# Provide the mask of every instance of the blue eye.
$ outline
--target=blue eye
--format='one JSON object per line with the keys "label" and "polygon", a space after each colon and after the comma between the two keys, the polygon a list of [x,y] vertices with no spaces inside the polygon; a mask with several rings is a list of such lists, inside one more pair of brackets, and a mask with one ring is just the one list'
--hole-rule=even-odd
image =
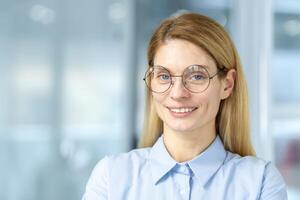
{"label": "blue eye", "polygon": [[159,77],[160,79],[165,81],[170,80],[170,75],[166,74],[161,74],[163,75],[159,75]]}
{"label": "blue eye", "polygon": [[195,81],[200,80],[201,80],[205,79],[205,76],[198,74],[194,75],[191,77],[191,80],[197,80]]}

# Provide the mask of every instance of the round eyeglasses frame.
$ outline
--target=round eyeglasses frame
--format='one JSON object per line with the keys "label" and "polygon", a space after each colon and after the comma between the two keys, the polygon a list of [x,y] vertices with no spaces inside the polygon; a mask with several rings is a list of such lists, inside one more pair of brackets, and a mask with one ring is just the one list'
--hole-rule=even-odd
{"label": "round eyeglasses frame", "polygon": [[[195,64],[193,65],[191,65],[185,68],[182,74],[183,75],[171,75],[170,71],[166,68],[162,66],[158,65],[155,65],[148,68],[145,73],[143,80],[150,91],[151,91],[155,93],[164,93],[170,89],[174,83],[173,77],[181,77],[182,83],[185,89],[192,93],[201,93],[205,91],[209,86],[210,84],[210,80],[217,76],[221,71],[222,73],[226,71],[226,69],[225,67],[221,68],[217,68],[217,72],[214,75],[210,76],[208,71],[204,66]],[[206,87],[202,90],[197,92],[191,90],[187,87],[185,82],[183,79],[184,73],[185,75],[186,70],[195,66],[197,66],[202,68],[208,75],[208,83]],[[150,87],[152,86],[148,84],[146,79],[149,77],[151,73],[148,72],[152,69],[152,71],[155,67],[159,67],[162,68],[168,72],[171,78],[171,80],[168,88],[161,92],[155,91]]]}

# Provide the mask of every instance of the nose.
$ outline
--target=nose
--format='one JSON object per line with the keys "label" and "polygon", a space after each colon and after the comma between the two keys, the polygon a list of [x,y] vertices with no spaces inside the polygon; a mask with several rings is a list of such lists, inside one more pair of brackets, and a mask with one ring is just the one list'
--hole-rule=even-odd
{"label": "nose", "polygon": [[190,93],[185,87],[182,82],[181,77],[173,77],[172,84],[170,92],[170,97],[175,100],[176,100],[189,97]]}

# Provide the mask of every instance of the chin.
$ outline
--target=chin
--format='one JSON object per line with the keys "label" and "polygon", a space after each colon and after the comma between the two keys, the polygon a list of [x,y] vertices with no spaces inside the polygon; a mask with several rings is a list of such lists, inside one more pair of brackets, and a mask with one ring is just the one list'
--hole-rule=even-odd
{"label": "chin", "polygon": [[168,129],[178,132],[189,132],[194,130],[194,127],[193,126],[186,123],[181,123],[183,122],[179,123],[173,122],[174,123],[170,122],[172,123],[167,123]]}

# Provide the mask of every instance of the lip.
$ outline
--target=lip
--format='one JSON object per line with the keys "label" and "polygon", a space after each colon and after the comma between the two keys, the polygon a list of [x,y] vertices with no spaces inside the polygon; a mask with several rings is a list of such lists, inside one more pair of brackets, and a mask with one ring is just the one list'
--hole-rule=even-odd
{"label": "lip", "polygon": [[[166,109],[167,108],[172,116],[178,118],[182,118],[190,116],[198,107],[185,106],[177,107],[178,106],[174,107],[168,107],[167,105]],[[176,110],[178,111],[175,111]]]}

